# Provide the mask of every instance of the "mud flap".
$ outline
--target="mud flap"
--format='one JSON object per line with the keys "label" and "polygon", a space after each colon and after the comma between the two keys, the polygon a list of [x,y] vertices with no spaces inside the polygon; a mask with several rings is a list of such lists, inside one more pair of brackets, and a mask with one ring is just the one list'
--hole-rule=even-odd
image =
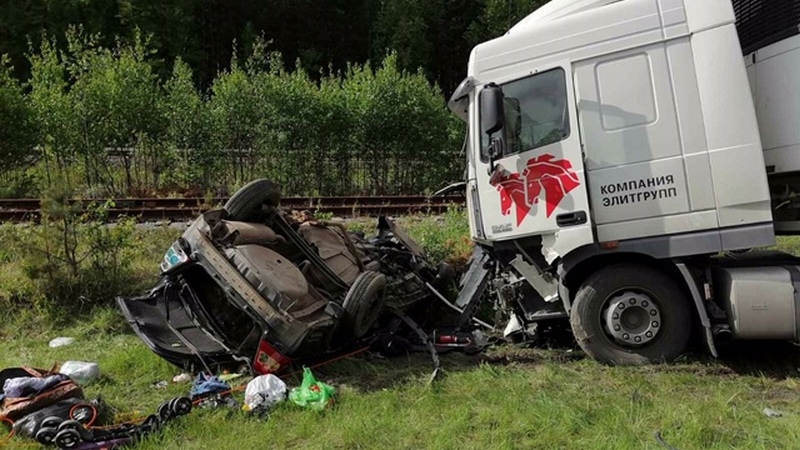
{"label": "mud flap", "polygon": [[710,319],[703,303],[703,300],[697,287],[697,283],[685,263],[677,263],[676,265],[684,279],[684,280],[690,291],[700,321],[703,328],[704,338],[704,344],[711,355],[716,358],[719,356],[714,342]]}

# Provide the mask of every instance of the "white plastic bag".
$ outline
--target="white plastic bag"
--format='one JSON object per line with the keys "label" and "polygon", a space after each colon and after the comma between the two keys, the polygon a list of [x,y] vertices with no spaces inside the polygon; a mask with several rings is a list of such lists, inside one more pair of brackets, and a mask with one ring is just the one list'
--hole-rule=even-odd
{"label": "white plastic bag", "polygon": [[52,339],[49,343],[49,347],[52,348],[56,348],[64,346],[67,346],[73,343],[75,339],[71,337],[57,337],[59,338]]}
{"label": "white plastic bag", "polygon": [[100,370],[98,364],[93,362],[71,361],[67,361],[61,366],[60,373],[68,376],[77,383],[83,385],[100,377]]}
{"label": "white plastic bag", "polygon": [[258,376],[250,381],[246,388],[244,402],[246,409],[253,410],[260,406],[269,409],[286,398],[287,390],[286,384],[279,378],[272,374]]}

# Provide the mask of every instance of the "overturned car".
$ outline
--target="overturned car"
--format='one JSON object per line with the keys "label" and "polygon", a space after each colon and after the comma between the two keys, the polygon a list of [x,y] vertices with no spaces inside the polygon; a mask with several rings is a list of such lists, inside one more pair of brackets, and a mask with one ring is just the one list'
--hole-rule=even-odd
{"label": "overturned car", "polygon": [[157,354],[176,365],[202,367],[210,372],[215,368],[246,365],[259,373],[276,372],[293,360],[319,357],[368,341],[385,314],[417,311],[417,317],[424,317],[434,297],[452,281],[452,271],[445,266],[433,268],[425,260],[421,247],[386,218],[379,218],[377,235],[369,239],[357,233],[349,233],[341,224],[316,220],[307,213],[285,212],[279,206],[280,192],[269,180],[256,180],[238,191],[222,208],[201,214],[168,250],[161,264],[161,279],[146,296],[116,299],[119,307],[140,338]]}

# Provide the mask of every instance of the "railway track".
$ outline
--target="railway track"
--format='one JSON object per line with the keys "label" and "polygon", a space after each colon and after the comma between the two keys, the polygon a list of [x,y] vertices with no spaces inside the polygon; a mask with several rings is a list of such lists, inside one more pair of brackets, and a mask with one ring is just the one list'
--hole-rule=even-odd
{"label": "railway track", "polygon": [[[336,216],[381,215],[396,215],[423,212],[428,213],[442,213],[452,204],[464,204],[464,198],[460,196],[452,196],[431,198],[424,196],[379,196],[373,197],[351,196],[334,196],[330,197],[286,197],[281,200],[281,206],[285,208],[330,213]],[[220,197],[211,199],[199,198],[135,198],[114,200],[114,207],[109,209],[109,220],[113,221],[121,217],[133,217],[140,221],[157,221],[161,220],[178,221],[192,219],[203,211],[223,205],[228,199]],[[19,222],[38,221],[42,212],[39,199],[0,199],[0,222]],[[96,199],[92,200],[78,200],[85,208],[92,204],[103,204],[107,199]]]}

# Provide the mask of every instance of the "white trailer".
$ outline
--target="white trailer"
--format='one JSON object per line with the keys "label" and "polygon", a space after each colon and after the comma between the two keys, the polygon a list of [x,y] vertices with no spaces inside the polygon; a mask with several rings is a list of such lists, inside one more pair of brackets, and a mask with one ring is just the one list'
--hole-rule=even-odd
{"label": "white trailer", "polygon": [[484,251],[482,266],[490,259],[499,269],[461,292],[458,305],[467,308],[487,283],[514,312],[511,328],[530,330],[537,324],[568,318],[577,341],[588,354],[606,363],[631,364],[671,360],[683,353],[695,328],[712,354],[719,339],[785,339],[800,343],[800,260],[784,253],[744,251],[774,245],[776,234],[800,231],[800,0],[553,0],[517,24],[504,36],[478,45],[471,53],[467,78],[451,98],[450,108],[468,123],[467,200],[472,238]]}

